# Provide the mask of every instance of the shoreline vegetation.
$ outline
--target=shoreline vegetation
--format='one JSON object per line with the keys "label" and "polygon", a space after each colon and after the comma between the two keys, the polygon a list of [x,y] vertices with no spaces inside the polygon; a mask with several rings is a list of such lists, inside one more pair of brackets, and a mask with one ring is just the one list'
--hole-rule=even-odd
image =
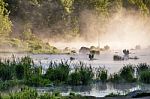
{"label": "shoreline vegetation", "polygon": [[15,38],[0,38],[1,42],[0,43],[0,53],[7,53],[11,52],[15,53],[13,52],[20,53],[28,53],[39,54],[43,53],[50,54],[60,53],[60,50],[53,46],[49,45],[49,43],[46,43],[41,40],[38,38],[34,36],[32,37],[31,38],[26,40],[22,40]]}
{"label": "shoreline vegetation", "polygon": [[[149,65],[145,63],[141,63],[137,65],[128,64],[123,67],[122,68],[119,72],[112,74],[109,75],[107,70],[106,69],[101,67],[97,68],[92,68],[92,66],[88,66],[85,64],[81,62],[77,64],[74,64],[73,68],[67,61],[56,62],[50,61],[48,69],[44,71],[41,63],[38,67],[34,62],[29,56],[25,56],[19,59],[12,56],[12,59],[6,59],[0,60],[0,91],[2,92],[10,89],[16,86],[20,86],[37,87],[48,87],[60,85],[75,85],[73,86],[80,85],[88,85],[95,82],[99,82],[105,83],[109,82],[114,83],[143,83],[150,84],[150,65]],[[16,94],[27,94],[29,90],[25,91],[25,92],[20,91]],[[136,70],[136,77],[134,76],[135,74],[135,68]],[[44,97],[48,96],[46,95],[47,96],[42,96]],[[63,98],[66,99],[68,98]]]}

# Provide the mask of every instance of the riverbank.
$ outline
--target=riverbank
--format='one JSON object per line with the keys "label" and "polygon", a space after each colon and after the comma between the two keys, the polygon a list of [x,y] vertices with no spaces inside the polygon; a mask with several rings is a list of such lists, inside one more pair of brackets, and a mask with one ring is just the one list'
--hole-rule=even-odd
{"label": "riverbank", "polygon": [[[70,95],[64,96],[58,92],[54,92],[41,94],[38,94],[37,91],[31,88],[27,87],[22,87],[21,89],[16,92],[6,93],[8,94],[2,94],[1,92],[0,97],[2,99],[13,99],[11,98],[15,99],[149,99],[150,95],[150,93],[139,93],[135,95],[136,90],[135,92],[131,92],[126,95],[113,94],[113,93],[110,94],[104,97],[100,97],[88,96],[83,96],[79,94],[74,93],[72,92],[68,94]],[[134,98],[133,97],[134,95]]]}
{"label": "riverbank", "polygon": [[150,99],[150,96],[146,96],[148,97],[135,98],[123,97],[107,97],[95,98],[88,98],[91,99]]}

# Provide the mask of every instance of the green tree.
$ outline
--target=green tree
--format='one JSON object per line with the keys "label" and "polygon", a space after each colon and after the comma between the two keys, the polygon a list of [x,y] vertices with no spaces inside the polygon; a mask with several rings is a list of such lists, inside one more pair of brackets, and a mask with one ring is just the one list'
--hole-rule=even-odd
{"label": "green tree", "polygon": [[9,14],[6,8],[4,7],[6,7],[6,3],[2,0],[0,0],[0,37],[10,36],[9,35],[10,31],[11,33],[11,28],[12,24],[9,18]]}

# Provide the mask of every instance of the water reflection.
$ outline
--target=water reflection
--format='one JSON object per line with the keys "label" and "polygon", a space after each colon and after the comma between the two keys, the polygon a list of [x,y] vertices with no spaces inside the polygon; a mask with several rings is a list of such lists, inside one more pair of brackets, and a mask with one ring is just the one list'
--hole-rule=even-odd
{"label": "water reflection", "polygon": [[114,93],[127,94],[128,92],[141,89],[142,90],[150,90],[150,85],[143,84],[141,85],[134,83],[122,83],[118,84],[108,83],[104,83],[98,82],[100,83],[97,83],[85,86],[69,86],[65,85],[61,86],[56,86],[52,88],[53,87],[45,88],[36,88],[40,94],[41,92],[42,94],[42,90],[44,90],[44,92],[53,92],[58,91],[62,93],[62,95],[67,95],[71,92],[73,92],[83,95],[89,96],[104,97],[104,96],[109,94],[113,92]]}

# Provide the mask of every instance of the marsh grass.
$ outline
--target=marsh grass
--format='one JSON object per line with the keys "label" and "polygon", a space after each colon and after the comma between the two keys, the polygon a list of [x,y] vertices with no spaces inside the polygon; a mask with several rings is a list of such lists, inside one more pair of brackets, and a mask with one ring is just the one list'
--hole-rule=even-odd
{"label": "marsh grass", "polygon": [[27,88],[29,87],[25,87],[23,88],[18,92],[11,93],[7,94],[0,94],[0,99],[89,99],[91,98],[87,98],[83,96],[73,93],[71,93],[67,96],[62,96],[60,93],[60,92],[47,93],[39,95],[38,94],[36,90],[35,89]]}
{"label": "marsh grass", "polygon": [[120,71],[120,77],[126,82],[135,82],[134,75],[134,69],[133,65],[129,64],[127,65],[125,65]]}
{"label": "marsh grass", "polygon": [[143,83],[145,83],[150,84],[150,71],[148,70],[144,70],[146,71],[142,71],[139,76],[140,77],[139,80]]}
{"label": "marsh grass", "polygon": [[137,73],[139,74],[144,71],[150,70],[150,65],[149,65],[146,63],[141,63],[137,65]]}
{"label": "marsh grass", "polygon": [[38,87],[38,86],[42,87],[42,86],[63,84],[76,85],[87,85],[94,82],[94,81],[109,82],[117,83],[124,82],[128,82],[130,83],[135,82],[150,83],[150,74],[149,65],[145,64],[140,64],[136,66],[137,68],[138,74],[136,75],[140,78],[134,78],[134,72],[135,66],[130,64],[126,65],[120,69],[121,70],[117,73],[112,74],[111,73],[109,77],[108,72],[106,68],[98,67],[100,68],[92,68],[92,66],[85,64],[81,62],[73,64],[74,66],[69,62],[67,61],[53,62],[51,61],[49,65],[49,67],[43,75],[42,71],[43,71],[42,65],[37,66],[32,59],[28,56],[23,57],[19,59],[13,56],[12,59],[6,59],[0,60],[0,88],[1,90],[9,88],[19,84],[25,84],[23,85]]}
{"label": "marsh grass", "polygon": [[117,73],[111,74],[109,78],[109,81],[114,82],[118,82],[116,83],[123,82],[130,82],[128,83],[136,82],[136,80],[138,79],[134,78],[134,65],[129,64],[127,65],[126,65],[120,69],[121,70]]}
{"label": "marsh grass", "polygon": [[96,72],[96,79],[99,80],[104,83],[105,82],[108,80],[108,72],[105,67],[99,67]]}
{"label": "marsh grass", "polygon": [[65,62],[61,61],[60,63],[52,62],[50,62],[49,67],[47,70],[45,75],[43,76],[46,78],[50,80],[51,81],[55,81],[53,82],[58,83],[67,82],[70,70],[70,65],[66,62],[68,61]]}
{"label": "marsh grass", "polygon": [[94,74],[91,67],[87,67],[82,65],[80,67],[79,65],[76,69],[75,67],[75,71],[71,73],[70,73],[69,77],[68,82],[70,85],[86,85],[92,82],[94,75]]}

